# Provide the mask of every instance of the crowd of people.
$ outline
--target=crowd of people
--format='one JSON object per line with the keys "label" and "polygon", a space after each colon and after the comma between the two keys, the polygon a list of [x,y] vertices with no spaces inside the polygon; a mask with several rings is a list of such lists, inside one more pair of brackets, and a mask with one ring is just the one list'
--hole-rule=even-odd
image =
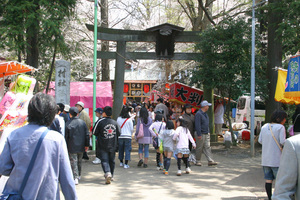
{"label": "crowd of people", "polygon": [[[89,115],[84,111],[84,102],[78,102],[72,107],[55,102],[51,96],[38,92],[31,100],[28,107],[28,120],[29,124],[12,132],[1,155],[0,174],[10,176],[2,194],[13,193],[18,193],[18,186],[23,182],[22,176],[25,172],[33,155],[34,147],[45,130],[49,130],[42,142],[34,169],[43,164],[41,173],[29,176],[39,181],[35,181],[30,187],[26,186],[20,195],[28,199],[43,199],[58,196],[58,184],[59,182],[66,199],[77,199],[74,185],[79,184],[82,168],[82,159],[88,159],[87,151],[90,145],[90,139],[93,134],[96,138],[96,158],[92,163],[102,165],[106,184],[110,184],[113,180],[115,165],[115,156],[117,151],[121,167],[130,168],[129,163],[131,159],[132,139],[136,140],[139,145],[139,159],[137,166],[148,168],[149,146],[152,145],[156,150],[156,164],[158,170],[163,170],[164,174],[168,175],[172,156],[176,157],[178,170],[176,175],[181,176],[181,160],[185,165],[185,173],[191,173],[189,155],[192,149],[196,149],[197,160],[196,165],[201,166],[201,155],[203,151],[207,158],[209,166],[218,164],[212,158],[209,140],[209,120],[206,112],[211,104],[206,101],[201,102],[202,107],[196,114],[196,118],[191,112],[192,106],[187,103],[184,107],[184,113],[176,119],[172,116],[172,111],[164,104],[163,99],[158,99],[158,105],[139,105],[134,102],[130,105],[124,105],[120,114],[116,121],[111,118],[112,110],[110,106],[95,109],[98,118],[93,127]],[[134,126],[136,126],[136,131],[134,134]],[[43,180],[45,176],[48,180]],[[45,183],[48,187],[43,187]]]}
{"label": "crowd of people", "polygon": [[[177,160],[177,176],[181,176],[183,172],[187,174],[191,173],[191,152],[195,152],[195,166],[202,166],[201,159],[202,152],[206,157],[208,166],[218,165],[213,158],[210,145],[209,117],[206,113],[212,104],[205,100],[201,102],[201,107],[196,113],[192,113],[192,106],[188,104],[184,105],[182,113],[174,118],[172,111],[162,99],[158,99],[158,105],[138,104],[133,102],[123,106],[120,114],[117,120],[112,119],[112,108],[108,106],[94,110],[98,118],[93,127],[88,115],[84,110],[84,102],[78,102],[72,107],[66,105],[56,104],[54,98],[42,93],[37,93],[30,101],[28,107],[28,120],[29,124],[12,132],[7,139],[7,142],[0,156],[0,175],[10,176],[3,191],[3,195],[20,195],[24,199],[57,199],[59,195],[59,185],[66,199],[77,199],[75,187],[80,182],[82,167],[82,159],[89,159],[86,153],[90,145],[90,139],[93,134],[96,138],[96,158],[92,163],[101,165],[104,173],[105,183],[109,184],[114,180],[115,162],[116,151],[121,166],[128,170],[131,158],[132,140],[136,140],[138,144],[138,152],[139,160],[136,166],[147,168],[149,161],[149,149],[151,144],[156,149],[156,170],[162,170],[165,175],[169,175],[172,156]],[[292,195],[299,196],[300,189],[298,184],[300,168],[299,150],[300,146],[300,135],[286,139],[286,133],[284,125],[288,116],[284,111],[276,110],[271,117],[271,122],[263,126],[258,140],[262,145],[262,163],[265,179],[265,188],[269,199],[290,199]],[[300,113],[294,113],[294,132],[298,134],[297,123]],[[277,178],[274,193],[272,197],[272,181]],[[25,185],[29,176],[30,185]],[[182,160],[186,169],[182,171]],[[30,174],[31,170],[40,172]],[[136,126],[136,130],[134,134],[134,126]]]}

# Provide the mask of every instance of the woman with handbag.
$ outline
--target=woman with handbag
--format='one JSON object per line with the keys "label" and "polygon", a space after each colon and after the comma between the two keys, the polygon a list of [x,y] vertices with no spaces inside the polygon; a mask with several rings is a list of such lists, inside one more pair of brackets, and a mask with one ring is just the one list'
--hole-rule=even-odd
{"label": "woman with handbag", "polygon": [[271,200],[272,194],[272,183],[274,179],[276,179],[277,174],[280,162],[280,159],[282,151],[282,146],[285,142],[286,138],[286,131],[284,126],[283,126],[286,121],[287,116],[286,112],[281,110],[277,110],[272,113],[271,118],[271,122],[264,125],[261,129],[258,142],[262,144],[262,159],[261,163],[263,167],[265,182],[265,189],[268,196],[269,200]]}
{"label": "woman with handbag", "polygon": [[6,144],[0,157],[0,175],[10,176],[4,189],[3,194],[0,199],[5,199],[18,196],[21,199],[31,200],[40,199],[59,199],[60,193],[60,187],[66,200],[78,200],[76,192],[66,144],[64,137],[59,133],[55,131],[50,131],[47,127],[51,125],[57,111],[57,107],[53,97],[42,93],[37,93],[30,101],[28,107],[28,120],[29,124],[15,130],[8,136]]}
{"label": "woman with handbag", "polygon": [[[117,122],[119,125],[121,129],[121,133],[118,139],[119,147],[119,153],[120,167],[124,167],[125,169],[129,168],[128,162],[129,162],[131,154],[131,148],[132,150],[131,144],[133,129],[133,122],[131,117],[130,119],[129,110],[130,112],[129,107],[125,106],[123,106],[122,110],[119,117],[117,118]],[[123,162],[124,158],[124,151],[125,153],[125,163]]]}
{"label": "woman with handbag", "polygon": [[[144,107],[143,106],[140,110],[140,114],[138,119],[137,120],[137,124],[136,129],[135,138],[139,144],[139,159],[138,166],[142,166],[143,164],[144,168],[147,168],[148,167],[149,149],[149,144],[152,144],[152,137],[156,137],[155,133],[154,135],[149,131],[149,127],[150,127],[152,123],[152,119],[149,116],[147,109]],[[144,162],[143,159],[143,151],[144,153]]]}

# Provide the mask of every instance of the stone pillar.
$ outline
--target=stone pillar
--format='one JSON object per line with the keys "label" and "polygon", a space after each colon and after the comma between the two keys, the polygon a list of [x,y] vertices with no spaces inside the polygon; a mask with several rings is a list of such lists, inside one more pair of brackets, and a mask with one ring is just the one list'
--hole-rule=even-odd
{"label": "stone pillar", "polygon": [[55,64],[56,75],[55,76],[55,97],[56,103],[61,103],[70,105],[70,62],[63,60],[57,60]]}
{"label": "stone pillar", "polygon": [[113,101],[114,99],[113,106],[113,119],[117,119],[121,111],[123,103],[123,96],[124,82],[125,64],[125,60],[126,42],[124,41],[118,41],[117,44],[117,54],[115,71],[114,86],[114,94]]}

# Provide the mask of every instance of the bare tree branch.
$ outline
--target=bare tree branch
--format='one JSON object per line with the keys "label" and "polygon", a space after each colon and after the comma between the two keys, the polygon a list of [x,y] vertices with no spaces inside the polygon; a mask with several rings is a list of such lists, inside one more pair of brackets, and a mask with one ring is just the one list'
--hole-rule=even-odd
{"label": "bare tree branch", "polygon": [[114,27],[127,18],[132,15],[133,11],[132,12],[127,14],[124,18],[120,19],[118,22],[114,23],[111,27],[112,29]]}
{"label": "bare tree branch", "polygon": [[[233,12],[235,10],[247,5],[250,5],[247,3],[241,3],[243,4],[239,4],[232,8],[227,11],[225,11],[221,12],[214,16],[213,15],[213,19],[219,19],[217,18],[222,17],[228,14],[229,13]],[[242,11],[237,13],[241,13],[240,14],[245,12],[246,11]],[[233,16],[238,16],[236,15],[235,15]]]}
{"label": "bare tree branch", "polygon": [[206,16],[210,22],[214,25],[216,25],[216,24],[213,20],[210,14],[209,15],[209,11],[204,7],[203,2],[202,0],[198,0],[199,4],[199,5],[203,10]]}
{"label": "bare tree branch", "polygon": [[193,23],[193,20],[190,14],[186,9],[183,4],[182,4],[180,0],[177,0],[178,4],[179,3],[183,10],[186,14],[192,23]]}

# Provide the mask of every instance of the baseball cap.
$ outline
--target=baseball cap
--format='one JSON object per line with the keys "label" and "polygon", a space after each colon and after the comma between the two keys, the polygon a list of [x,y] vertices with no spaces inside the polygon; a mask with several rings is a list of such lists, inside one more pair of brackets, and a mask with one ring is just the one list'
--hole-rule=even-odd
{"label": "baseball cap", "polygon": [[209,106],[213,105],[211,103],[207,103],[209,102],[205,100],[203,101],[202,101],[200,105],[201,105],[201,107]]}
{"label": "baseball cap", "polygon": [[64,108],[65,113],[66,112],[69,112],[70,108],[70,106],[66,104]]}
{"label": "baseball cap", "polygon": [[69,112],[72,116],[76,116],[79,112],[79,111],[76,107],[72,107],[69,109]]}
{"label": "baseball cap", "polygon": [[103,109],[102,108],[98,108],[94,111],[99,113],[102,114],[103,113]]}
{"label": "baseball cap", "polygon": [[79,101],[75,104],[76,105],[74,106],[79,105],[83,108],[84,108],[84,103],[80,101]]}

